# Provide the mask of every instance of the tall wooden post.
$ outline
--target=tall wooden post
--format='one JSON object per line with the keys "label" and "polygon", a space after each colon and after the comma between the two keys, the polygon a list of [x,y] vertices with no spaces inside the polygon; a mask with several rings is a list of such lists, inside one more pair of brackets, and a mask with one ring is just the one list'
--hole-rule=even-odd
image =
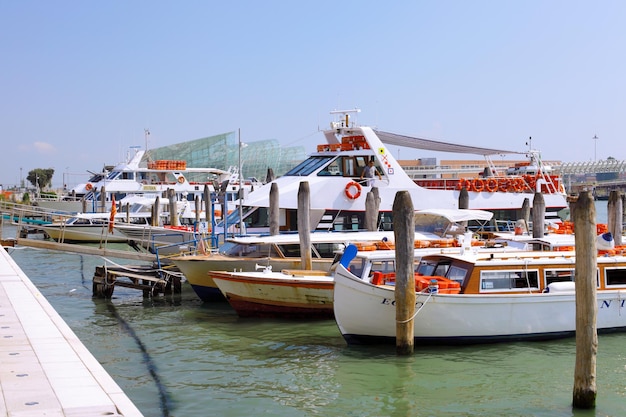
{"label": "tall wooden post", "polygon": [[105,213],[107,211],[106,206],[106,191],[104,186],[101,187],[100,201],[101,203],[99,212]]}
{"label": "tall wooden post", "polygon": [[590,191],[584,191],[579,194],[574,213],[575,247],[576,256],[575,267],[576,326],[576,361],[574,377],[573,400],[573,407],[587,409],[595,407],[596,391],[596,359],[598,343],[596,322],[597,312],[596,286],[597,282],[596,216],[594,202]]}
{"label": "tall wooden post", "polygon": [[408,355],[413,353],[414,347],[414,322],[415,300],[414,255],[415,228],[413,203],[409,191],[398,191],[393,202],[392,212],[395,243],[396,269],[395,299],[396,305],[396,351],[398,355]]}
{"label": "tall wooden post", "polygon": [[300,183],[297,197],[298,201],[298,211],[297,222],[300,241],[300,245],[302,269],[311,271],[312,267],[311,241],[310,230],[310,189],[308,181],[304,181]]}
{"label": "tall wooden post", "polygon": [[177,209],[176,194],[174,189],[170,188],[167,191],[169,202],[170,225],[173,226],[178,226],[179,224],[178,220]]}
{"label": "tall wooden post", "polygon": [[545,205],[545,201],[542,192],[535,192],[533,200],[532,210],[533,232],[533,238],[544,238]]}
{"label": "tall wooden post", "polygon": [[265,181],[267,183],[274,181],[275,177],[274,173],[272,168],[268,168]]}
{"label": "tall wooden post", "polygon": [[617,246],[622,245],[623,210],[621,192],[617,190],[611,190],[609,196],[607,210],[608,208],[608,230],[613,236],[615,245]]}
{"label": "tall wooden post", "polygon": [[213,218],[211,195],[210,191],[209,186],[208,184],[205,184],[203,192],[203,196],[205,207],[205,219],[212,231],[213,225]]}
{"label": "tall wooden post", "polygon": [[[459,209],[469,209],[469,194],[467,189],[464,185],[460,191],[458,201],[458,205]],[[463,221],[459,224],[466,230],[467,230],[468,223],[467,221]]]}
{"label": "tall wooden post", "polygon": [[372,187],[371,191],[368,192],[366,196],[365,207],[366,211],[365,214],[365,225],[366,230],[371,231],[376,231],[378,228],[378,222],[380,202],[379,191],[377,187]]}
{"label": "tall wooden post", "polygon": [[200,222],[201,206],[200,196],[196,194],[194,202],[195,204],[195,218],[196,228],[198,227]]}
{"label": "tall wooden post", "polygon": [[530,220],[530,202],[529,198],[525,198],[522,205],[521,212],[521,219],[523,220],[526,233],[529,234],[530,232],[529,224]]}
{"label": "tall wooden post", "polygon": [[155,226],[159,226],[160,224],[160,218],[161,214],[160,209],[161,211],[160,203],[160,198],[161,197],[157,196],[154,203],[152,213],[152,225]]}
{"label": "tall wooden post", "polygon": [[272,183],[270,189],[269,214],[269,221],[270,235],[275,235],[279,234],[280,224],[279,194],[278,186],[276,183]]}

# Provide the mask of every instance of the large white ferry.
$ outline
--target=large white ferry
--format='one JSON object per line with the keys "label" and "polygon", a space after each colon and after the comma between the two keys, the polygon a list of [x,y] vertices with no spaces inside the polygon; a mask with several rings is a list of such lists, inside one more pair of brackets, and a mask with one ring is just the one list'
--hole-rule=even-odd
{"label": "large white ferry", "polygon": [[[519,218],[524,201],[528,198],[531,209],[535,193],[539,192],[543,195],[547,217],[567,207],[566,194],[559,177],[541,171],[540,166],[533,172],[510,172],[505,179],[482,178],[474,182],[457,181],[454,187],[440,188],[428,188],[419,185],[408,176],[383,142],[417,148],[423,147],[423,140],[374,130],[370,127],[357,125],[350,120],[350,115],[358,110],[331,112],[337,116],[337,120],[331,123],[331,129],[323,132],[327,143],[321,145],[304,161],[279,178],[250,193],[243,201],[243,221],[233,217],[228,219],[230,224],[242,223],[250,230],[257,230],[268,225],[268,210],[270,203],[270,190],[273,182],[278,186],[281,230],[295,230],[297,222],[298,194],[300,182],[309,182],[311,228],[323,230],[348,230],[363,229],[366,195],[376,186],[380,197],[379,229],[387,230],[391,228],[391,213],[395,194],[401,190],[409,190],[415,210],[435,208],[442,209],[457,209],[463,189],[467,190],[469,206],[464,208],[492,211],[496,220],[515,220]],[[381,176],[363,180],[360,173],[372,159]],[[485,148],[486,152],[497,153],[508,152]],[[468,148],[452,144],[448,147]]]}

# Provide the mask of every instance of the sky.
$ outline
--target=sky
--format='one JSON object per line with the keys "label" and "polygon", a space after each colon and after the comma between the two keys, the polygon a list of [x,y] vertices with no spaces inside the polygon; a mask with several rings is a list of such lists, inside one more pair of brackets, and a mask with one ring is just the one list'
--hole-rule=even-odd
{"label": "sky", "polygon": [[[301,1],[237,1],[187,0],[179,2],[133,0],[81,1],[0,0],[0,133],[2,140],[0,183],[6,188],[17,184],[34,168],[54,168],[53,186],[61,186],[63,181],[123,160],[130,146],[145,146],[144,131],[150,129],[149,149],[239,130],[242,142],[275,139],[285,146],[304,146],[308,153],[325,140],[319,130],[329,127],[331,110],[359,108],[358,123],[391,132],[442,141],[523,152],[530,136],[545,161],[581,162],[611,158],[626,160],[626,111],[626,1],[516,0]],[[471,155],[444,154],[392,147],[393,155],[400,158],[477,159]]]}

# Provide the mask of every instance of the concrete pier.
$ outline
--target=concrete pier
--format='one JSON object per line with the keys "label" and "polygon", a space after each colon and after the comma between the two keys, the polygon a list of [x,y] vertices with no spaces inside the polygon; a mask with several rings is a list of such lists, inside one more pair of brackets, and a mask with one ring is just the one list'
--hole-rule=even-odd
{"label": "concrete pier", "polygon": [[0,248],[0,389],[2,396],[0,400],[0,416],[61,416],[84,417],[107,416],[142,416],[141,413],[43,296],[5,250]]}

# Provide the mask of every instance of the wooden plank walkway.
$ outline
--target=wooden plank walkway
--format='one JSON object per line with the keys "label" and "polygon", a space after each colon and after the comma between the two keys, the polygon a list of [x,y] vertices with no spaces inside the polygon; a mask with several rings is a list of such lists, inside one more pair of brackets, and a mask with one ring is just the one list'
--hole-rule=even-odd
{"label": "wooden plank walkway", "polygon": [[0,247],[0,393],[0,416],[62,416],[81,417],[112,416],[141,417],[142,414],[37,289],[4,249]]}

